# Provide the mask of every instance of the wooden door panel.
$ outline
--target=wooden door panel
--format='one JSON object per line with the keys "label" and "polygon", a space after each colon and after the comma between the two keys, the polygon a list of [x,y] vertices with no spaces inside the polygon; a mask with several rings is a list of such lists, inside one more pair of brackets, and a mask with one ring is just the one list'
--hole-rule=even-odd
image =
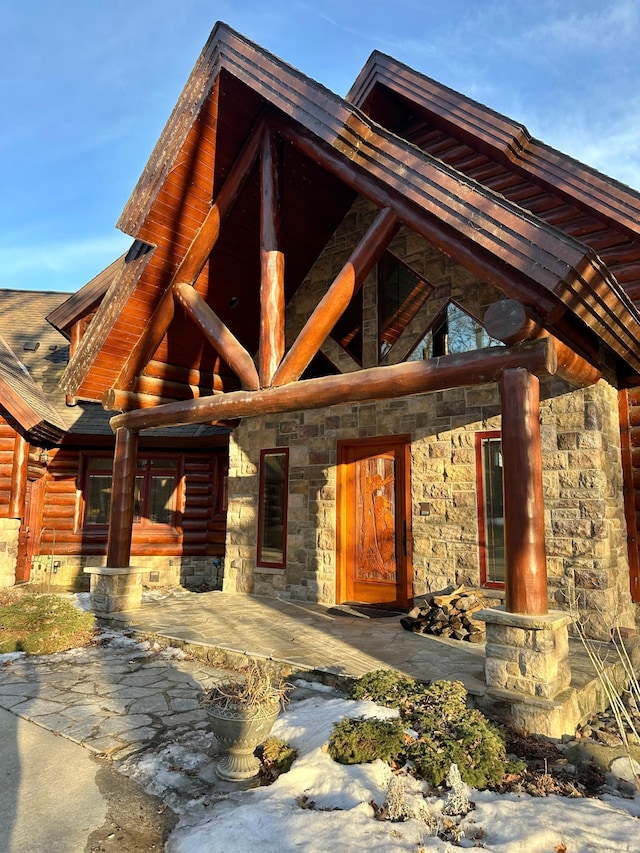
{"label": "wooden door panel", "polygon": [[343,443],[340,449],[340,512],[341,528],[338,539],[338,563],[339,567],[338,598],[342,601],[356,601],[376,604],[406,607],[411,597],[410,563],[407,546],[408,486],[408,444],[403,440],[395,438],[355,443]]}

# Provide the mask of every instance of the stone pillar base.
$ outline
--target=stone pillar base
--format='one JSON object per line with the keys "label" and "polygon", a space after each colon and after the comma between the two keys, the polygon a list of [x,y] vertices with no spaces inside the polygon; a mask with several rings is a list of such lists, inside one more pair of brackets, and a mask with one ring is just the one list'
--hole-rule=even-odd
{"label": "stone pillar base", "polygon": [[90,601],[92,611],[97,615],[108,615],[115,612],[126,611],[141,607],[142,587],[142,570],[138,567],[129,566],[120,568],[108,567],[85,567],[84,572],[90,575]]}
{"label": "stone pillar base", "polygon": [[545,615],[532,616],[507,612],[502,608],[486,608],[474,614],[474,618],[484,621],[487,625],[485,670],[486,682],[489,689],[507,691],[545,699],[552,699],[570,686],[571,676],[568,660],[568,626],[573,619],[565,612],[553,611]]}

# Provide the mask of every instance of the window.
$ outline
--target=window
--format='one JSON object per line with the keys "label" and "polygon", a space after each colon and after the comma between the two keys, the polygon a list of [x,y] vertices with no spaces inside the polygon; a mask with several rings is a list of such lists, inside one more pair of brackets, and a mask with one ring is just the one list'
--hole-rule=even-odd
{"label": "window", "polygon": [[487,333],[482,324],[453,302],[449,302],[433,323],[431,327],[414,348],[407,360],[414,361],[445,355],[472,351],[492,346],[502,346],[501,342],[494,339]]}
{"label": "window", "polygon": [[258,566],[284,568],[286,551],[287,505],[288,485],[288,448],[279,450],[262,450],[260,458],[258,527]]}
{"label": "window", "polygon": [[[147,457],[141,456],[137,462],[134,497],[134,524],[145,527],[154,526],[177,526],[177,501],[179,478],[179,458]],[[86,458],[84,498],[85,502],[84,525],[108,525],[112,487],[112,476],[113,460],[110,456],[96,456]]]}
{"label": "window", "polygon": [[501,438],[499,432],[476,433],[476,460],[478,499],[478,517],[481,585],[485,586],[503,588],[505,580],[505,554]]}
{"label": "window", "polygon": [[378,286],[379,358],[384,357],[394,345],[405,328],[422,307],[433,289],[432,285],[422,279],[411,269],[389,252],[385,252],[378,263]]}

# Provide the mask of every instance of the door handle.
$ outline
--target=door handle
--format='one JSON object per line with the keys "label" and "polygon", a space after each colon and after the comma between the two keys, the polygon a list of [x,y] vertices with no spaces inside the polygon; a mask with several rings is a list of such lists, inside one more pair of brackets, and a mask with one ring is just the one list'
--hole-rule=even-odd
{"label": "door handle", "polygon": [[406,518],[403,522],[403,533],[402,537],[404,557],[408,557],[407,550],[407,523]]}

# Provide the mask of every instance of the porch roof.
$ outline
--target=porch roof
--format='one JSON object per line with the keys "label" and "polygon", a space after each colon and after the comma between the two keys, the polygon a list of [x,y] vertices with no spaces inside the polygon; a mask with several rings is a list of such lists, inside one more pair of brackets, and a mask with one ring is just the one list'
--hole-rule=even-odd
{"label": "porch roof", "polygon": [[[285,297],[291,297],[358,193],[397,212],[401,221],[409,221],[442,250],[500,289],[536,309],[550,329],[567,338],[563,317],[606,343],[631,371],[640,371],[640,315],[608,266],[591,246],[460,169],[403,137],[386,114],[377,113],[369,96],[378,84],[383,63],[376,57],[372,87],[361,79],[350,96],[366,109],[345,101],[219,22],[213,32],[117,225],[137,240],[118,270],[62,381],[66,390],[84,399],[100,399],[106,388],[132,388],[130,380],[119,382],[130,353],[146,329],[239,154],[261,120],[270,121],[279,135],[284,174],[282,193],[282,248],[285,259]],[[257,351],[260,324],[259,299],[259,170],[253,163],[237,199],[221,227],[221,236],[194,287],[250,353]],[[209,342],[194,334],[189,319],[177,311],[153,358],[180,369],[223,376],[230,390],[236,387],[229,368]],[[640,212],[640,196],[602,179],[612,201],[608,216],[626,229],[621,206]],[[561,190],[600,211],[606,193],[602,188],[590,202],[586,197],[585,166],[580,181],[566,181]],[[454,109],[442,122],[473,136]],[[576,172],[570,159],[553,151],[553,162],[570,174]],[[526,133],[511,134],[512,140],[526,140]],[[411,85],[420,96],[420,85],[411,79]],[[376,118],[391,123],[386,128]]]}

